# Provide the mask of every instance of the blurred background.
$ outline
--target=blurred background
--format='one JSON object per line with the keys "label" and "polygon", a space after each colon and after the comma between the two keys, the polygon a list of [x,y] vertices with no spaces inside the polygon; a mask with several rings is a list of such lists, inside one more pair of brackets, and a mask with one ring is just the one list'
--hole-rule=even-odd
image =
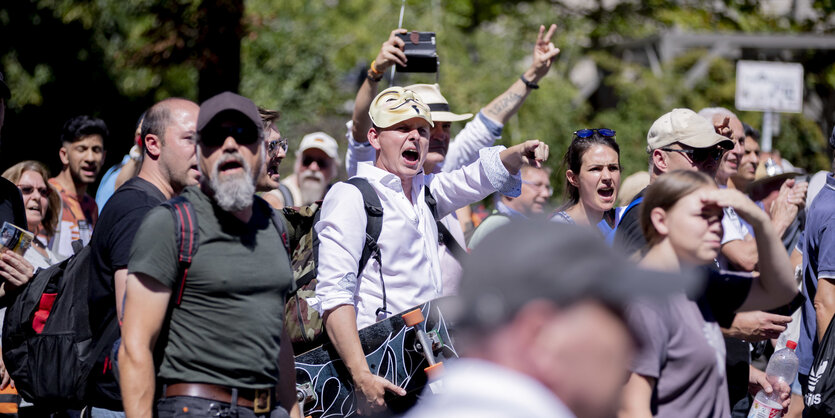
{"label": "blurred background", "polygon": [[[774,148],[793,164],[810,172],[829,168],[825,139],[835,122],[835,2],[815,0],[715,0],[711,1],[549,0],[515,1],[483,0],[407,0],[403,26],[409,30],[436,31],[441,66],[438,79],[454,112],[476,112],[508,87],[528,65],[539,25],[558,24],[554,42],[562,51],[554,67],[504,130],[504,145],[538,137],[552,145],[551,167],[559,171],[561,158],[575,130],[588,127],[616,129],[624,176],[646,168],[646,133],[653,120],[674,107],[724,106],[734,110],[736,60],[794,61],[804,66],[804,112],[775,117]],[[65,120],[81,113],[103,118],[111,129],[104,170],[121,159],[131,146],[135,121],[148,106],[165,97],[180,96],[199,102],[223,90],[237,91],[264,107],[281,110],[281,133],[292,140],[282,174],[292,172],[293,151],[305,133],[322,130],[337,138],[344,152],[345,122],[350,119],[353,98],[369,64],[398,22],[401,0],[17,0],[0,2],[0,64],[12,92],[0,147],[0,170],[24,159],[42,160],[58,173],[59,132]],[[737,112],[743,121],[762,131],[762,112]],[[561,201],[562,173],[552,175],[556,202]],[[394,83],[434,82],[434,77],[398,78]]]}

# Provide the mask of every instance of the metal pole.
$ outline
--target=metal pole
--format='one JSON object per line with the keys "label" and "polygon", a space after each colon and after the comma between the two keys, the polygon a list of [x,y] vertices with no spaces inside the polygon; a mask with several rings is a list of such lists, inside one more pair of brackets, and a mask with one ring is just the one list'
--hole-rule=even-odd
{"label": "metal pole", "polygon": [[772,111],[765,111],[763,115],[763,119],[761,136],[761,140],[760,147],[763,152],[772,152],[772,121],[773,115]]}

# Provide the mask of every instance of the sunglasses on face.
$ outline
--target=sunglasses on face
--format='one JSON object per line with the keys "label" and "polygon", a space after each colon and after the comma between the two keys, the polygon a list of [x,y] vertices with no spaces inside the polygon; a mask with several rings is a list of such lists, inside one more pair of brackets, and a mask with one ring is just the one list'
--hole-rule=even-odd
{"label": "sunglasses on face", "polygon": [[201,136],[201,143],[211,147],[220,146],[225,142],[228,137],[233,137],[239,145],[253,145],[258,139],[258,133],[254,128],[241,126],[215,126],[203,132]]}
{"label": "sunglasses on face", "polygon": [[316,162],[318,167],[322,169],[327,169],[330,164],[330,159],[319,158],[312,156],[304,156],[302,160],[302,164],[304,167],[308,167],[314,162]]}
{"label": "sunglasses on face", "polygon": [[596,133],[604,137],[615,137],[616,131],[614,130],[603,128],[598,129],[585,129],[579,130],[574,132],[574,135],[578,138],[586,138],[590,137]]}
{"label": "sunglasses on face", "polygon": [[727,150],[720,146],[716,146],[709,148],[683,149],[663,148],[660,150],[671,152],[676,152],[688,155],[691,160],[695,163],[700,163],[712,160],[715,162],[719,162]]}
{"label": "sunglasses on face", "polygon": [[41,196],[48,197],[51,190],[47,187],[37,188],[33,186],[29,185],[18,185],[19,190],[21,191],[22,195],[29,195],[33,193],[37,190]]}
{"label": "sunglasses on face", "polygon": [[268,144],[268,150],[270,157],[274,154],[280,149],[286,152],[288,149],[288,140],[284,138],[281,138],[276,140],[270,141]]}

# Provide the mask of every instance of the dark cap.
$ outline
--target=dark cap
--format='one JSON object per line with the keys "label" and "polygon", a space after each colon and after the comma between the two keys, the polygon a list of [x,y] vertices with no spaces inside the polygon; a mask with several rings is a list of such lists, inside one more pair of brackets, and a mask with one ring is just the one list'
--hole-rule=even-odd
{"label": "dark cap", "polygon": [[567,306],[575,302],[593,300],[621,310],[628,303],[639,299],[663,297],[676,292],[693,292],[702,284],[697,276],[661,272],[642,269],[612,249],[587,227],[544,221],[513,221],[493,231],[473,251],[464,263],[464,271],[459,290],[459,297],[446,303],[444,309],[459,328],[488,329],[512,319],[518,310],[532,300],[541,299],[550,300],[559,306]]}
{"label": "dark cap", "polygon": [[2,72],[0,72],[0,95],[3,99],[8,100],[10,97],[10,90],[6,83],[5,82],[4,76]]}
{"label": "dark cap", "polygon": [[240,113],[253,123],[257,131],[262,131],[261,119],[259,115],[257,107],[250,99],[228,91],[212,97],[203,102],[200,106],[197,123],[197,131],[200,132],[216,118],[219,114],[229,111]]}

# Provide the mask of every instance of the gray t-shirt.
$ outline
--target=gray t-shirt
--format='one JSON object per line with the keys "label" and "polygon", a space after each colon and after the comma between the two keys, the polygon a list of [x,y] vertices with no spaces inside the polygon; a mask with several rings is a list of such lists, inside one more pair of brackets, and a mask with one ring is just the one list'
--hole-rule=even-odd
{"label": "gray t-shirt", "polygon": [[662,302],[648,302],[631,304],[627,310],[628,320],[642,338],[643,346],[633,361],[631,371],[644,376],[655,378],[657,382],[652,401],[652,412],[657,417],[729,417],[730,411],[725,373],[725,349],[723,337],[717,323],[705,321],[697,304],[681,293]]}
{"label": "gray t-shirt", "polygon": [[[192,203],[197,216],[199,246],[187,275],[181,304],[173,310],[170,320],[170,329],[159,376],[168,382],[199,382],[241,388],[262,388],[275,386],[279,377],[278,361],[284,317],[284,300],[286,292],[291,289],[293,277],[288,258],[277,231],[271,221],[269,207],[262,199],[256,199],[251,220],[246,224],[218,207],[197,187],[189,187],[181,194]],[[136,234],[132,247],[128,269],[130,273],[143,273],[175,290],[179,279],[173,219],[168,209],[158,206],[149,212]]]}

